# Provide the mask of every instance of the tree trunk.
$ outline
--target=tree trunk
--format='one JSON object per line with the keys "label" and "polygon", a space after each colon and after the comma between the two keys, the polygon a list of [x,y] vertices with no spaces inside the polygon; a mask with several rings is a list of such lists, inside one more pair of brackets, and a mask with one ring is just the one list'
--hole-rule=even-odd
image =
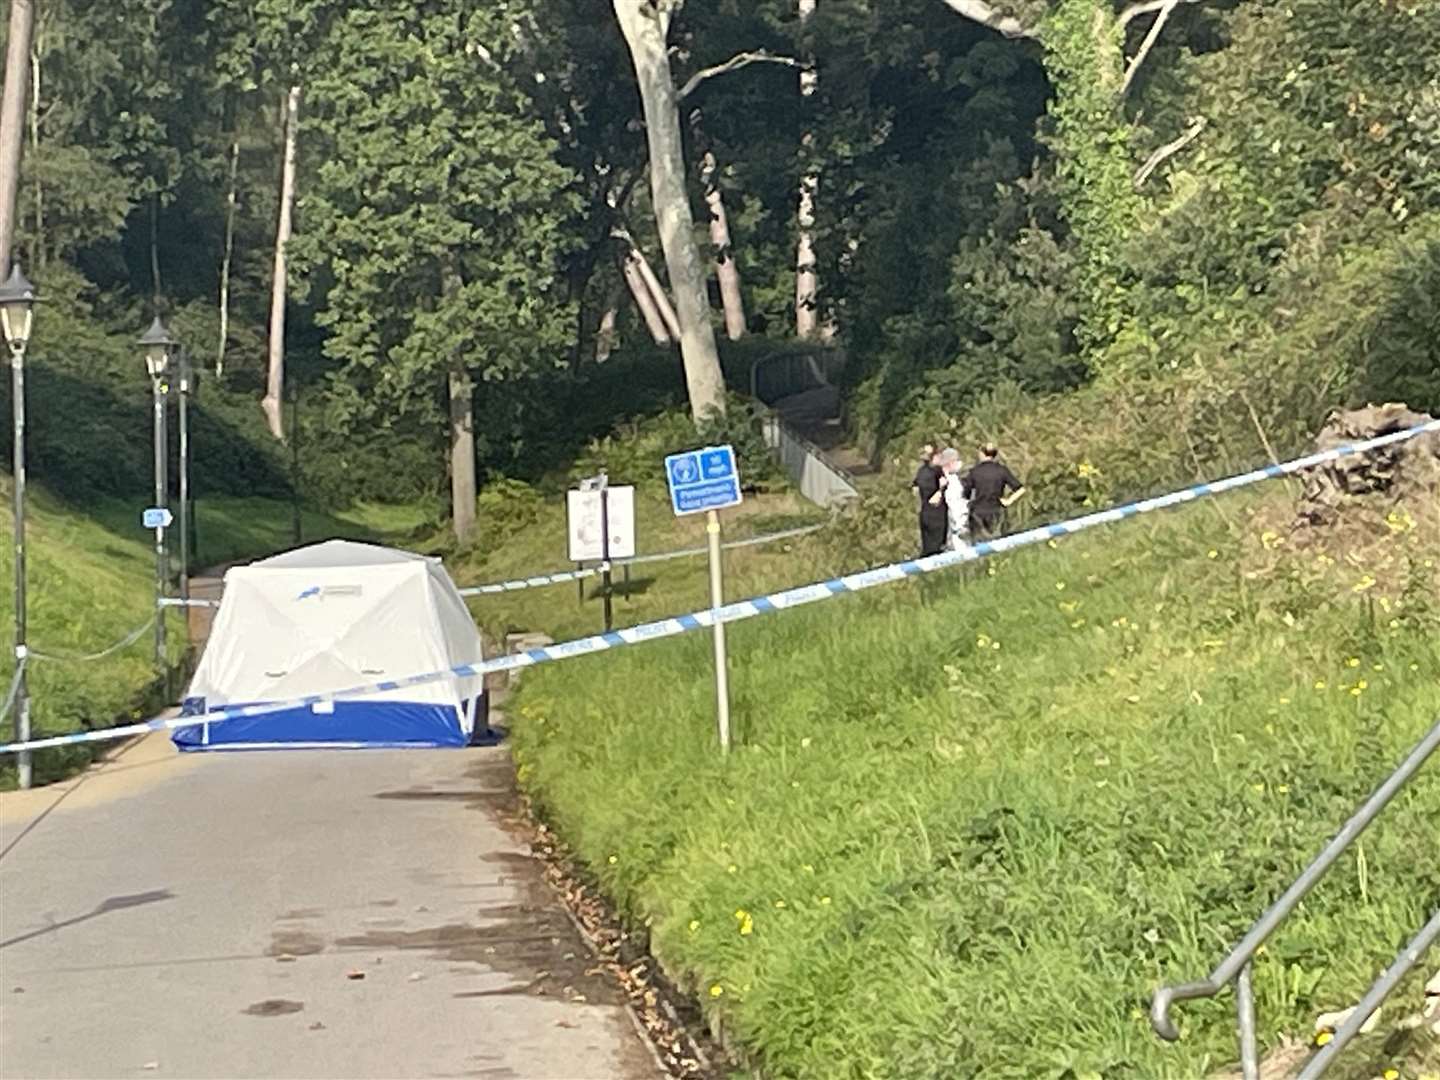
{"label": "tree trunk", "polygon": [[[796,289],[795,320],[797,338],[806,339],[816,338],[818,330],[818,276],[814,246],[815,204],[819,178],[815,172],[809,172],[801,179],[797,219],[798,233],[796,264]],[[807,57],[799,75],[802,98],[811,99],[818,89],[818,76],[813,57]],[[818,0],[798,0],[798,12],[802,30],[815,11]],[[814,143],[813,132],[805,132],[802,142],[807,153]]]}
{"label": "tree trunk", "polygon": [[229,318],[230,283],[237,202],[237,184],[239,153],[240,149],[238,135],[231,143],[227,188],[225,236],[219,287],[219,338],[216,357],[215,371],[217,378],[223,375],[228,340]]}
{"label": "tree trunk", "polygon": [[152,295],[157,311],[163,294],[163,281],[161,273],[159,250],[159,223],[161,204],[160,196],[158,192],[151,196],[150,208],[149,250],[152,279]]}
{"label": "tree trunk", "polygon": [[633,247],[631,253],[641,277],[665,326],[669,337],[678,340],[682,338],[681,324],[677,313],[663,284],[659,279],[645,255],[638,247]]}
{"label": "tree trunk", "polygon": [[672,340],[656,305],[654,297],[640,271],[640,256],[638,251],[632,248],[625,258],[623,272],[625,280],[631,292],[634,301],[656,345],[666,345]]}
{"label": "tree trunk", "polygon": [[647,0],[613,0],[614,8],[634,64],[646,121],[652,200],[680,323],[680,341],[692,414],[697,423],[713,415],[723,415],[726,409],[725,386],[709,309],[704,268],[694,234],[694,222],[687,191],[677,96],[669,63],[667,44],[671,7],[651,8]]}
{"label": "tree trunk", "polygon": [[[40,45],[43,33],[43,19],[41,28],[36,31],[34,44],[31,51],[31,68],[32,76],[29,107],[30,153],[38,161],[40,104],[42,74]],[[33,174],[34,194],[34,241],[31,261],[38,271],[44,268],[46,254],[45,241],[44,193],[41,171],[37,168]]]}
{"label": "tree trunk", "polygon": [[295,195],[298,113],[302,88],[297,84],[289,89],[286,101],[284,128],[284,151],[276,241],[275,245],[268,352],[267,392],[261,404],[275,438],[283,440],[282,397],[284,386],[286,308],[287,286],[287,259],[286,248],[291,237]]}
{"label": "tree trunk", "polygon": [[477,495],[475,442],[473,418],[473,383],[468,373],[457,364],[449,372],[449,401],[450,413],[452,522],[456,540],[462,547],[473,542],[476,526]]}
{"label": "tree trunk", "polygon": [[616,327],[618,316],[618,294],[614,294],[608,301],[600,320],[595,341],[595,359],[597,363],[603,363],[608,360],[616,344]]}
{"label": "tree trunk", "polygon": [[1144,216],[1144,204],[1134,185],[1130,121],[1115,107],[1125,77],[1124,36],[1121,24],[1108,5],[1095,5],[1092,0],[1059,0],[1046,21],[1043,58],[1054,94],[1048,110],[1060,161],[1059,212],[1068,225],[1076,255],[1075,281],[1083,304],[1076,336],[1087,359],[1099,359],[1132,318],[1132,292],[1124,250]]}
{"label": "tree trunk", "polygon": [[10,0],[8,36],[2,97],[0,101],[0,280],[8,278],[11,268],[11,259],[18,212],[18,195],[27,101],[30,84],[29,64],[33,35],[35,9],[33,0]]}
{"label": "tree trunk", "polygon": [[727,335],[731,341],[742,339],[746,330],[746,321],[740,273],[734,259],[726,211],[722,194],[716,181],[717,165],[714,155],[707,151],[703,158],[702,178],[710,220],[709,225],[717,276],[723,308]]}

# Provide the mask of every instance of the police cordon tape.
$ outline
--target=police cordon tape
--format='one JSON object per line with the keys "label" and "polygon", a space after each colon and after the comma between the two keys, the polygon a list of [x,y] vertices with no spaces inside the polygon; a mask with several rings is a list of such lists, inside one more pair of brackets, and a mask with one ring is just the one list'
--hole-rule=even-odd
{"label": "police cordon tape", "polygon": [[119,739],[150,732],[178,729],[327,704],[338,699],[361,697],[457,678],[477,678],[489,673],[522,668],[678,635],[713,626],[716,621],[730,623],[933,572],[1211,496],[1310,469],[1326,463],[1440,431],[1440,419],[1425,424],[1222,479],[977,544],[968,549],[891,564],[863,572],[728,604],[716,609],[695,612],[485,661],[284,701],[214,710],[203,714],[155,720],[114,728],[0,745],[0,754]]}
{"label": "police cordon tape", "polygon": [[[458,590],[461,596],[491,595],[582,580],[600,575],[604,569],[603,565],[570,571],[561,571],[505,581],[465,587]],[[822,523],[725,543],[722,548],[729,550],[770,543],[811,534],[825,527],[825,523]],[[707,554],[708,548],[698,547],[612,560],[611,567],[639,565]],[[161,607],[218,608],[221,601],[209,599],[184,599],[166,597],[159,602]]]}
{"label": "police cordon tape", "polygon": [[[603,566],[537,575],[525,578],[460,588],[460,596],[490,595],[581,580],[596,576],[603,572]],[[776,542],[811,534],[825,527],[822,523],[725,543],[723,550],[730,550]],[[708,547],[701,547],[615,559],[610,562],[612,567],[639,565],[707,554]]]}

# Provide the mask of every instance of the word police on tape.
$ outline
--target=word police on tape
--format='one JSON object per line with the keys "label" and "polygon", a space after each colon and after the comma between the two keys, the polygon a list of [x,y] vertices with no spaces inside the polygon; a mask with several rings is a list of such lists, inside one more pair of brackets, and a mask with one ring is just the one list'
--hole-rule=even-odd
{"label": "word police on tape", "polygon": [[466,665],[285,701],[221,709],[194,716],[159,719],[137,724],[0,745],[0,754],[124,738],[153,731],[169,730],[318,705],[339,699],[357,698],[398,689],[516,669],[691,632],[721,622],[733,622],[928,573],[1081,532],[1091,528],[1304,471],[1340,459],[1440,431],[1440,419],[1425,424],[1207,483],[977,544],[971,548],[892,564],[849,576],[809,584],[711,609],[680,615],[633,627]]}

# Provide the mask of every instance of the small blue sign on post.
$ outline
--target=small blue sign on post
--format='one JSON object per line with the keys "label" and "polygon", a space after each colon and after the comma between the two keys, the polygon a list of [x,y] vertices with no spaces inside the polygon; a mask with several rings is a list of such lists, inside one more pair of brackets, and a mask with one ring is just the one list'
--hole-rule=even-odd
{"label": "small blue sign on post", "polygon": [[173,514],[166,508],[148,508],[143,511],[142,519],[143,527],[151,529],[169,527],[173,521]]}
{"label": "small blue sign on post", "polygon": [[707,448],[668,456],[665,461],[673,511],[678,516],[721,509],[741,504],[742,498],[734,452],[731,446]]}

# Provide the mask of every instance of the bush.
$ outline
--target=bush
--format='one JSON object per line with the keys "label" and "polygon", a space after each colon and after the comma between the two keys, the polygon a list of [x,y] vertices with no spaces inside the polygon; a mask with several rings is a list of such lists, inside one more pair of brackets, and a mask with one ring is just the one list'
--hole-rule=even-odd
{"label": "bush", "polygon": [[1405,244],[1384,276],[1383,303],[1372,318],[1364,349],[1358,397],[1370,401],[1401,401],[1418,410],[1440,415],[1440,221],[1436,223],[1432,235]]}
{"label": "bush", "polygon": [[620,424],[611,433],[591,442],[576,459],[569,470],[569,477],[580,478],[605,470],[613,480],[663,487],[667,484],[663,463],[665,456],[702,446],[730,444],[734,447],[741,478],[749,490],[772,490],[785,486],[781,472],[764,442],[760,425],[760,408],[732,394],[725,417],[707,421],[696,428],[687,408],[673,409],[651,417]]}

